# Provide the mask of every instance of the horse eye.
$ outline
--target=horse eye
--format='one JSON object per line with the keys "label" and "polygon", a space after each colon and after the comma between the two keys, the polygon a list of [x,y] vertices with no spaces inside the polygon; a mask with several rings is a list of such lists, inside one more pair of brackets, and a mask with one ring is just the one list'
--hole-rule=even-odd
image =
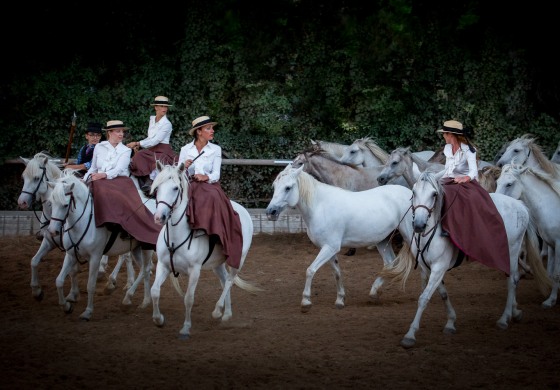
{"label": "horse eye", "polygon": [[289,192],[290,191],[292,187],[288,186],[285,188],[285,192]]}
{"label": "horse eye", "polygon": [[398,164],[395,160],[392,164],[394,166]]}

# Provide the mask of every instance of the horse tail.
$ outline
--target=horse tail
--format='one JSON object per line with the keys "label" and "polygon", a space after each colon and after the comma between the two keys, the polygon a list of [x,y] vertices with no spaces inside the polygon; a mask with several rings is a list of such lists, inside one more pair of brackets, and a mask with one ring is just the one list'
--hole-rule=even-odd
{"label": "horse tail", "polygon": [[539,290],[544,296],[548,296],[550,294],[552,287],[552,282],[544,266],[538,247],[538,241],[535,227],[533,221],[531,220],[528,225],[525,235],[525,249],[527,260],[531,269],[531,273],[533,274]]}
{"label": "horse tail", "polygon": [[247,281],[243,279],[237,275],[236,274],[233,280],[233,283],[242,289],[249,292],[254,294],[258,292],[264,291],[264,290]]}
{"label": "horse tail", "polygon": [[171,278],[172,284],[178,294],[182,297],[184,297],[185,293],[185,291],[184,293],[180,284],[179,277],[173,277]]}
{"label": "horse tail", "polygon": [[414,265],[415,259],[410,248],[410,246],[405,240],[402,247],[393,261],[389,264],[384,266],[378,276],[386,279],[390,282],[400,282],[402,291],[405,291],[406,282]]}

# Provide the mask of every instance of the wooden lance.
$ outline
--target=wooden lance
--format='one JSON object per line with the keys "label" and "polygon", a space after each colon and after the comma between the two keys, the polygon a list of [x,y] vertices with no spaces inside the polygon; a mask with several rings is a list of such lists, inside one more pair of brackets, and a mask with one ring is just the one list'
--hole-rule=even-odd
{"label": "wooden lance", "polygon": [[75,111],[72,118],[72,123],[70,129],[70,133],[68,142],[67,147],[65,159],[65,163],[68,163],[69,157],[71,152],[71,148],[73,140],[74,132],[75,132],[77,116],[76,117]]}

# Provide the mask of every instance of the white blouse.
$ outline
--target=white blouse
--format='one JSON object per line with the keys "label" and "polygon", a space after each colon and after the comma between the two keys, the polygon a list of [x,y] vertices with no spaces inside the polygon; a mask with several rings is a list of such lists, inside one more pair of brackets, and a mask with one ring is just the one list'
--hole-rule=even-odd
{"label": "white blouse", "polygon": [[452,144],[446,144],[444,148],[444,155],[446,156],[445,171],[443,177],[447,177],[452,178],[462,176],[469,176],[472,181],[478,178],[478,170],[476,158],[476,152],[471,152],[468,145],[461,143],[459,148],[455,154],[452,153]]}
{"label": "white blouse", "polygon": [[220,146],[209,142],[202,150],[201,153],[204,152],[200,157],[197,149],[193,141],[182,147],[180,153],[178,163],[179,164],[189,159],[193,160],[198,157],[188,169],[188,175],[201,174],[208,175],[209,179],[208,182],[213,183],[219,181],[221,172],[222,155],[222,151]]}
{"label": "white blouse", "polygon": [[151,116],[150,118],[148,130],[148,137],[138,142],[142,148],[149,148],[157,145],[161,143],[164,144],[169,144],[172,131],[172,125],[167,116],[163,116],[157,123],[155,120],[156,116]]}
{"label": "white blouse", "polygon": [[85,182],[91,174],[103,172],[107,174],[107,179],[112,179],[118,176],[129,176],[129,165],[131,158],[131,154],[132,150],[121,143],[114,147],[107,141],[102,141],[95,147],[91,166],[83,179]]}

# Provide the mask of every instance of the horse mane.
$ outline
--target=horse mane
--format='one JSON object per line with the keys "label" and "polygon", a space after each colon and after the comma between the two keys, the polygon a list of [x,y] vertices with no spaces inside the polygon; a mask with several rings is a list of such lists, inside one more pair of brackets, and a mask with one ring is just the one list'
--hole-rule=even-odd
{"label": "horse mane", "polygon": [[541,169],[522,166],[518,164],[506,164],[502,169],[503,172],[510,172],[518,179],[523,174],[531,174],[542,181],[549,185],[552,190],[560,197],[560,182],[551,174]]}
{"label": "horse mane", "polygon": [[[83,181],[79,178],[73,174],[72,170],[65,170],[57,180],[54,188],[51,195],[51,198],[54,203],[64,203],[67,195],[64,188],[68,185],[74,184],[73,192],[76,198],[80,198],[84,194],[89,195],[89,189]],[[60,183],[65,185],[59,185]]]}
{"label": "horse mane", "polygon": [[362,145],[368,149],[374,156],[380,160],[383,165],[387,162],[389,156],[388,153],[381,148],[374,142],[372,138],[368,136],[354,141],[356,143]]}
{"label": "horse mane", "polygon": [[421,173],[416,183],[426,182],[432,186],[436,190],[437,194],[442,196],[436,196],[433,212],[433,216],[436,221],[440,221],[441,211],[443,206],[443,202],[445,194],[443,187],[439,180],[436,179],[435,173],[427,170]]}
{"label": "horse mane", "polygon": [[536,144],[536,139],[533,135],[529,134],[525,134],[520,137],[514,140],[510,144],[510,146],[517,142],[527,146],[535,158],[538,164],[542,169],[545,172],[552,175],[554,177],[559,178],[560,174],[558,166],[549,159],[544,153],[540,145]]}
{"label": "horse mane", "polygon": [[25,178],[30,178],[41,175],[42,166],[41,164],[43,160],[47,161],[46,165],[45,165],[47,177],[52,180],[53,179],[58,179],[61,175],[62,171],[51,161],[54,158],[46,152],[42,151],[34,155],[34,156],[28,163],[22,174]]}
{"label": "horse mane", "polygon": [[323,150],[327,154],[336,159],[342,157],[345,150],[348,145],[341,144],[333,142],[318,140],[311,140],[311,146],[310,150]]}
{"label": "horse mane", "polygon": [[478,179],[479,183],[486,191],[490,193],[495,191],[497,187],[497,180],[501,173],[502,169],[496,166],[486,166],[479,170],[478,175]]}
{"label": "horse mane", "polygon": [[154,189],[155,189],[164,182],[170,179],[177,185],[179,186],[184,194],[188,194],[188,182],[187,178],[185,174],[180,174],[178,169],[179,165],[164,165],[155,178],[152,185]]}

